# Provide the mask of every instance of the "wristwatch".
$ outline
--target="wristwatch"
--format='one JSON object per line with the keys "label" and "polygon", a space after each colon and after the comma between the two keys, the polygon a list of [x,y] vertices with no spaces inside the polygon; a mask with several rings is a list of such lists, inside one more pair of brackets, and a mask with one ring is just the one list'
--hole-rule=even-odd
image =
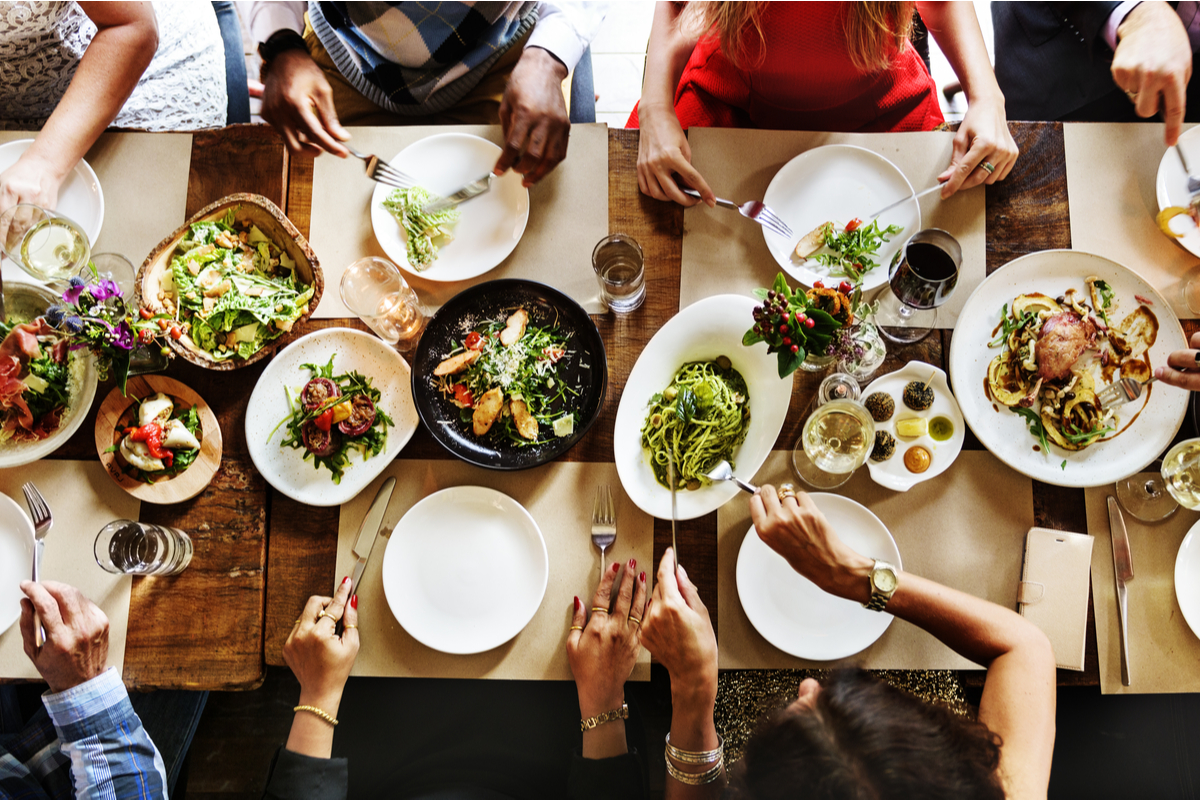
{"label": "wristwatch", "polygon": [[875,560],[869,576],[871,591],[870,599],[863,607],[876,611],[882,611],[888,603],[898,586],[897,569],[894,565],[880,560]]}
{"label": "wristwatch", "polygon": [[258,52],[262,61],[260,69],[260,80],[264,80],[272,60],[283,52],[296,49],[307,51],[307,46],[303,37],[294,30],[283,28],[271,34],[266,41],[259,44]]}

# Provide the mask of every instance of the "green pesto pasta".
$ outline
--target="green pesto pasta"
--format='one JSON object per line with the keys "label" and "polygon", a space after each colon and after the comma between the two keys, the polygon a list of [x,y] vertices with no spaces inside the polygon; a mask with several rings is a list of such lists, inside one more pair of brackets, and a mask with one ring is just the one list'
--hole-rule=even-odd
{"label": "green pesto pasta", "polygon": [[706,476],[722,459],[734,464],[734,452],[745,439],[750,421],[749,395],[745,381],[723,355],[714,361],[688,362],[680,368],[667,388],[650,399],[650,406],[641,435],[642,446],[649,451],[651,466],[658,482],[668,489],[668,451],[675,462],[677,488],[697,489],[711,482]]}

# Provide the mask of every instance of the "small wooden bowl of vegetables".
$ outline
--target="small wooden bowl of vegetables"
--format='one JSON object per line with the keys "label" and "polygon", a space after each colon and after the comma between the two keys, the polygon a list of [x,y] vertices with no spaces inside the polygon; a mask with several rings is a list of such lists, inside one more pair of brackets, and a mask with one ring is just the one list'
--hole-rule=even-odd
{"label": "small wooden bowl of vegetables", "polygon": [[208,486],[220,465],[223,448],[222,435],[215,414],[197,393],[178,381],[158,375],[130,377],[125,395],[116,387],[107,396],[99,409],[95,431],[96,446],[101,462],[114,481],[132,495],[146,502],[166,505],[193,498]]}
{"label": "small wooden bowl of vegetables", "polygon": [[275,204],[261,195],[242,193],[230,195],[200,210],[152,251],[137,275],[136,298],[144,313],[173,315],[178,323],[167,327],[169,346],[181,357],[204,368],[229,371],[255,363],[299,336],[323,294],[323,276],[317,259],[308,242]]}

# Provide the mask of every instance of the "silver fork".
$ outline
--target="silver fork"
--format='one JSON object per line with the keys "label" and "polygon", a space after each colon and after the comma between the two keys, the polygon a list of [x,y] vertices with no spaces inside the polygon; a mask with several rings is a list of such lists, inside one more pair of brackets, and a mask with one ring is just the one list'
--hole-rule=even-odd
{"label": "silver fork", "polygon": [[380,183],[398,188],[405,189],[414,185],[415,181],[408,175],[392,167],[386,162],[373,155],[364,154],[347,145],[347,150],[354,156],[364,161],[366,174],[368,178]]}
{"label": "silver fork", "polygon": [[1187,176],[1189,194],[1196,195],[1200,190],[1200,177],[1198,177],[1192,172],[1184,155],[1183,150],[1177,142],[1175,148]]}
{"label": "silver fork", "polygon": [[[34,483],[28,482],[23,485],[22,489],[34,526],[34,548],[32,568],[32,579],[35,583],[40,581],[40,563],[44,548],[44,540],[52,525],[53,521],[52,515],[44,499]],[[45,641],[45,633],[42,627],[40,619],[35,611],[34,625],[35,633],[35,645],[41,647]]]}
{"label": "silver fork", "polygon": [[1156,377],[1152,377],[1144,383],[1132,378],[1123,378],[1101,390],[1097,394],[1097,398],[1102,408],[1106,410],[1119,407],[1140,397],[1145,387],[1156,381]]}
{"label": "silver fork", "polygon": [[614,543],[617,531],[615,510],[612,495],[608,485],[601,485],[597,487],[592,519],[591,537],[592,543],[600,549],[601,555],[600,575],[603,579],[605,567],[605,562],[604,558],[606,549]]}
{"label": "silver fork", "polygon": [[[789,239],[792,235],[792,231],[770,208],[759,201],[749,201],[740,205],[729,200],[717,197],[714,202],[718,205],[739,211],[743,216],[756,222],[784,237]],[[702,195],[694,189],[681,187],[682,191],[689,196],[699,199]]]}
{"label": "silver fork", "polygon": [[706,475],[710,480],[717,481],[732,481],[742,490],[752,495],[758,492],[759,488],[735,476],[728,461],[722,460]]}

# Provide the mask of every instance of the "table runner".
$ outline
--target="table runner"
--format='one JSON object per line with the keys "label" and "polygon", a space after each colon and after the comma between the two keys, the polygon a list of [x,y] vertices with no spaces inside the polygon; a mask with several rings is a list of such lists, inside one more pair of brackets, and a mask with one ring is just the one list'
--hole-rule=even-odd
{"label": "table runner", "polygon": [[1179,318],[1192,318],[1197,315],[1188,309],[1182,293],[1186,278],[1200,275],[1197,258],[1162,234],[1155,221],[1158,210],[1155,189],[1157,172],[1164,153],[1164,125],[1160,123],[1064,123],[1063,128],[1072,248],[1110,258],[1136,271],[1164,295]]}
{"label": "table runner", "polygon": [[[523,278],[546,283],[568,294],[590,313],[603,312],[590,259],[594,244],[608,232],[608,137],[606,125],[573,125],[567,158],[530,190],[530,217],[520,243],[500,265],[477,278],[451,283],[429,281],[401,272],[431,311],[470,285],[502,278]],[[311,222],[309,239],[320,260],[327,288],[314,315],[317,319],[353,317],[340,300],[339,285],[344,268],[360,258],[372,255],[386,257],[373,234],[369,206],[375,184],[363,176],[363,162],[323,156],[314,163]],[[453,132],[471,133],[503,146],[500,126],[474,126],[351,127],[353,147],[388,160],[412,143],[432,135]]]}
{"label": "table runner", "polygon": [[[29,465],[0,471],[0,491],[15,500],[22,509],[27,508],[20,487],[27,481],[33,481],[42,493],[53,515],[54,524],[46,539],[42,568],[42,579],[64,582],[75,586],[105,612],[109,620],[109,665],[123,669],[132,580],[130,576],[111,575],[95,564],[93,549],[94,538],[104,524],[116,518],[138,519],[140,502],[116,485],[98,461],[42,460]],[[36,679],[40,676],[23,651],[19,624],[15,624],[0,636],[0,678]],[[165,581],[172,579],[146,579]]]}
{"label": "table runner", "polygon": [[1200,518],[1196,512],[1181,509],[1163,523],[1144,524],[1130,514],[1124,513],[1134,571],[1134,579],[1128,582],[1129,649],[1131,686],[1122,686],[1120,667],[1120,639],[1107,500],[1114,492],[1112,485],[1085,490],[1088,531],[1095,539],[1092,561],[1092,589],[1099,660],[1099,672],[1102,694],[1117,694],[1200,692],[1200,641],[1184,620],[1175,593],[1174,573],[1176,557],[1184,535]]}
{"label": "table runner", "polygon": [[[633,504],[622,491],[614,464],[559,462],[520,472],[486,472],[458,461],[408,460],[394,462],[370,486],[341,508],[339,519],[337,578],[350,574],[355,561],[351,550],[360,524],[385,477],[396,477],[397,485],[385,518],[384,531],[388,531],[420,499],[449,486],[485,485],[508,495],[524,506],[537,522],[546,543],[550,567],[547,589],[537,613],[523,631],[507,643],[485,653],[460,657],[435,651],[414,640],[400,627],[387,604],[380,573],[388,540],[378,539],[366,568],[359,593],[359,621],[362,646],[351,674],[361,676],[572,680],[565,647],[574,595],[589,605],[599,577],[599,551],[590,542],[591,512],[596,485],[610,484],[617,509],[618,536],[606,557],[606,564],[636,558],[639,571],[646,570],[648,586],[652,584],[653,520]],[[643,649],[631,680],[649,681],[649,655]]]}
{"label": "table runner", "polygon": [[[836,492],[865,505],[887,526],[896,541],[905,570],[1014,609],[1026,534],[1033,523],[1032,480],[1003,465],[987,451],[964,451],[947,472],[904,493],[888,491],[871,481],[865,467]],[[719,667],[727,669],[862,667],[868,669],[980,669],[977,665],[958,655],[929,634],[903,620],[895,619],[881,638],[864,651],[836,662],[811,661],[790,656],[767,642],[750,624],[739,600],[736,581],[736,563],[741,544],[751,525],[746,495],[741,495],[718,510],[718,537]],[[754,478],[756,484],[796,481],[790,469],[790,451],[774,451]]]}
{"label": "table runner", "polygon": [[[878,152],[897,166],[918,191],[936,184],[936,178],[949,164],[954,134],[947,132],[856,134],[728,129],[693,128],[688,132],[693,162],[717,195],[739,201],[762,198],[775,174],[792,158],[815,147],[832,144],[852,144]],[[723,293],[750,294],[755,287],[769,287],[780,269],[766,245],[758,225],[738,217],[735,211],[698,205],[685,212],[679,309],[684,308],[702,298]],[[952,328],[966,299],[986,275],[984,187],[978,187],[941,202],[935,194],[921,200],[922,228],[937,227],[949,231],[963,246],[963,262],[957,287],[949,301],[939,310],[937,327]],[[916,231],[903,231],[900,238],[905,239]],[[807,231],[794,231],[797,239]]]}

